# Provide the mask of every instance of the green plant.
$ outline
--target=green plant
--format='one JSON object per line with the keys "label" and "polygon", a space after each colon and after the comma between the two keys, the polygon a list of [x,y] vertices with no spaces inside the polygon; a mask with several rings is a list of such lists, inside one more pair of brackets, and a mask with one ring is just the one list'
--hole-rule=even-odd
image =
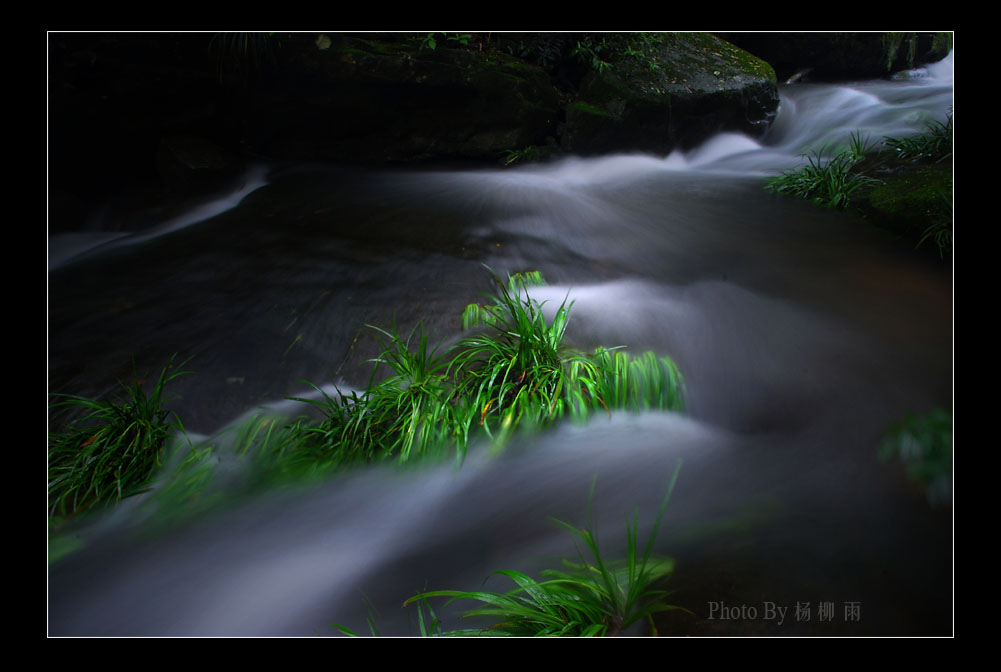
{"label": "green plant", "polygon": [[112,503],[144,491],[148,488],[152,474],[161,463],[161,454],[165,441],[174,429],[181,429],[179,420],[167,421],[171,414],[164,409],[164,389],[169,382],[188,372],[175,369],[172,358],[162,371],[148,394],[143,386],[144,382],[134,372],[132,385],[121,384],[127,393],[124,398],[108,401],[96,401],[77,396],[56,394],[57,401],[49,406],[55,413],[53,420],[65,413],[71,417],[65,430],[49,434],[48,485],[50,515],[67,516],[98,506]]}
{"label": "green plant", "polygon": [[517,45],[511,44],[506,47],[507,53],[518,58],[530,61],[545,69],[553,68],[561,61],[564,41],[563,34],[536,34],[527,44],[520,40]]}
{"label": "green plant", "polygon": [[[494,440],[503,440],[520,422],[532,427],[544,426],[564,417],[586,420],[595,409],[610,412],[613,408],[636,410],[659,409],[680,411],[683,407],[683,379],[672,361],[649,353],[631,361],[628,355],[600,348],[590,355],[563,343],[572,304],[565,299],[556,310],[551,322],[544,316],[543,304],[530,297],[530,287],[545,284],[538,273],[510,275],[506,283],[494,276],[498,291],[492,304],[467,306],[462,319],[464,329],[484,324],[487,330],[462,340],[451,366],[468,422],[473,418]],[[462,430],[468,434],[469,423]]]}
{"label": "green plant", "polygon": [[[438,43],[438,39],[444,39],[449,42],[453,42],[466,47],[472,39],[472,34],[458,33],[428,33],[427,35],[419,39],[419,50],[427,49],[432,51],[436,50]],[[441,36],[437,39],[435,35]]]}
{"label": "green plant", "polygon": [[528,146],[519,150],[506,150],[507,157],[504,161],[504,165],[512,165],[517,163],[528,162],[537,160],[540,155],[540,151],[538,147],[534,146]]}
{"label": "green plant", "polygon": [[605,72],[611,68],[611,64],[605,59],[612,50],[612,46],[610,45],[605,37],[601,37],[600,42],[595,36],[585,35],[579,40],[571,51],[571,56],[580,62],[588,65],[593,69],[599,72]]}
{"label": "green plant", "polygon": [[[397,417],[396,423],[390,425],[387,432],[398,437],[391,450],[398,451],[401,460],[406,462],[414,449],[420,450],[436,443],[446,437],[452,424],[450,397],[452,389],[447,385],[445,373],[447,363],[437,352],[437,347],[429,351],[427,337],[419,323],[405,342],[401,339],[394,328],[392,333],[372,327],[389,339],[389,345],[380,339],[383,353],[372,361],[377,365],[384,364],[390,367],[392,374],[371,388],[370,406],[382,411],[382,416]],[[418,337],[416,349],[411,351],[410,344],[416,332]]]}
{"label": "green plant", "polygon": [[580,361],[580,353],[562,344],[572,303],[563,302],[557,310],[552,322],[548,323],[542,309],[543,305],[528,296],[528,287],[544,284],[539,273],[509,275],[507,283],[494,276],[499,291],[492,305],[471,304],[463,313],[462,322],[466,329],[482,324],[488,327],[487,332],[464,338],[459,345],[460,353],[451,363],[462,394],[474,409],[482,409],[479,422],[490,433],[490,418],[502,418],[502,427],[508,427],[526,417],[539,421],[553,414],[562,415],[564,389],[570,390],[565,362]]}
{"label": "green plant", "polygon": [[[452,436],[456,421],[451,397],[452,389],[445,378],[446,362],[435,348],[430,350],[422,325],[418,324],[405,341],[394,328],[391,332],[368,325],[389,341],[379,340],[382,353],[372,361],[375,365],[369,385],[362,393],[340,394],[337,401],[321,390],[323,401],[295,398],[321,407],[327,414],[326,419],[306,432],[327,460],[337,453],[343,461],[375,461],[390,458],[406,461],[415,455],[423,455],[447,442]],[[392,373],[384,379],[376,381],[380,365],[387,365]],[[415,350],[410,349],[415,336],[417,341]]]}
{"label": "green plant", "polygon": [[797,170],[788,170],[766,183],[766,188],[778,194],[790,194],[809,199],[828,208],[846,208],[852,194],[861,187],[879,181],[853,170],[858,162],[857,153],[862,151],[866,142],[859,136],[853,135],[851,149],[833,155],[828,158],[824,156],[825,148],[805,156],[808,164]]}
{"label": "green plant", "polygon": [[442,633],[437,617],[431,622],[438,625],[437,634],[463,635],[538,636],[616,636],[640,621],[647,620],[655,634],[653,614],[684,608],[665,603],[668,592],[654,587],[674,573],[672,559],[653,556],[654,543],[681,468],[680,461],[673,474],[646,544],[641,551],[638,545],[638,512],[626,525],[626,558],[619,562],[609,562],[602,553],[593,519],[593,482],[588,509],[588,522],[582,529],[561,521],[555,521],[584,543],[586,554],[577,546],[577,561],[564,560],[562,570],[546,570],[541,573],[547,580],[537,581],[520,572],[509,570],[494,572],[512,580],[518,587],[506,592],[440,590],[420,593],[403,604],[429,604],[429,598],[448,597],[448,604],[461,599],[475,600],[486,606],[463,612],[463,618],[484,616],[499,620],[491,626]]}
{"label": "green plant", "polygon": [[665,34],[661,33],[635,32],[636,33],[588,34],[580,35],[570,52],[570,56],[593,70],[603,73],[612,69],[614,60],[616,68],[625,63],[630,63],[650,73],[660,73],[659,56],[664,47]]}
{"label": "green plant", "polygon": [[624,54],[635,60],[640,66],[652,73],[660,72],[661,68],[657,59],[658,52],[663,46],[664,34],[640,32],[629,34],[626,38],[626,44],[624,48]]}
{"label": "green plant", "polygon": [[858,129],[850,133],[849,150],[848,150],[852,161],[856,164],[864,158],[869,153],[873,150],[874,144],[870,142],[868,136],[864,136],[860,130]]}
{"label": "green plant", "polygon": [[945,122],[933,121],[926,124],[927,131],[923,134],[909,138],[900,138],[884,137],[884,144],[893,151],[901,158],[906,160],[915,161],[927,159],[937,163],[952,157],[953,135],[953,117],[950,109]]}
{"label": "green plant", "polygon": [[951,498],[952,485],[953,437],[952,411],[938,408],[923,416],[909,414],[899,423],[889,429],[879,449],[879,457],[883,462],[898,459],[903,463],[909,478],[924,487],[930,503],[936,505]]}
{"label": "green plant", "polygon": [[597,397],[606,407],[636,410],[663,410],[684,411],[683,378],[675,363],[668,357],[657,357],[655,353],[648,351],[635,358],[620,349],[598,348],[591,357],[599,374],[595,379],[594,391]]}
{"label": "green plant", "polygon": [[[316,460],[375,461],[391,458],[401,461],[455,450],[457,460],[461,461],[471,440],[482,432],[500,446],[517,427],[524,431],[544,427],[566,416],[584,420],[595,410],[616,408],[682,410],[683,379],[671,360],[648,354],[631,361],[627,354],[600,349],[588,355],[563,343],[572,304],[564,300],[550,322],[544,314],[543,305],[529,295],[530,288],[546,284],[538,272],[510,275],[505,282],[493,273],[497,291],[486,304],[469,304],[462,316],[463,329],[482,328],[439,355],[437,347],[431,351],[420,325],[404,340],[395,331],[378,330],[382,354],[376,358],[371,380],[366,390],[332,398],[320,389],[323,400],[297,399],[321,407],[327,416],[320,424],[305,430],[311,450]],[[378,366],[389,366],[390,376],[377,382]]]}
{"label": "green plant", "polygon": [[937,222],[930,225],[924,230],[921,238],[915,247],[920,247],[927,241],[932,241],[938,249],[940,258],[944,258],[947,251],[951,249],[952,245],[952,231],[950,223],[946,222]]}
{"label": "green plant", "polygon": [[923,230],[922,236],[915,247],[920,248],[925,242],[932,241],[938,250],[940,258],[944,258],[947,252],[951,251],[952,245],[953,201],[951,195],[940,189],[938,193],[939,197],[940,209],[934,212],[940,212],[940,216]]}

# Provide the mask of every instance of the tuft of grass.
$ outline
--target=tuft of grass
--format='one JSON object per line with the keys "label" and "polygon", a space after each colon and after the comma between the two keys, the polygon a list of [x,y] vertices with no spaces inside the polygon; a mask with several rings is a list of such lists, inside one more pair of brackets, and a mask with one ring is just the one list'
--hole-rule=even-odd
{"label": "tuft of grass", "polygon": [[876,147],[868,137],[862,134],[861,130],[857,129],[850,133],[849,148],[848,147],[849,154],[853,162],[857,163],[863,159],[869,153]]}
{"label": "tuft of grass", "polygon": [[492,304],[468,306],[463,315],[463,327],[468,328],[483,324],[487,331],[464,339],[452,364],[466,423],[462,429],[466,437],[474,422],[496,440],[502,440],[520,423],[542,427],[565,417],[584,421],[596,411],[609,412],[613,409],[646,410],[683,410],[683,378],[672,361],[647,353],[633,361],[624,353],[601,348],[588,354],[563,343],[573,302],[564,299],[549,322],[543,312],[544,303],[530,297],[529,288],[545,284],[540,274],[510,275],[505,283],[494,274],[497,291]]}
{"label": "tuft of grass", "polygon": [[163,408],[165,387],[170,381],[189,372],[176,369],[172,357],[148,392],[142,380],[133,371],[133,381],[130,385],[123,384],[125,397],[108,401],[97,401],[73,395],[52,395],[58,400],[50,405],[54,419],[64,414],[70,418],[64,431],[49,434],[48,484],[50,516],[70,516],[94,507],[111,504],[144,491],[149,487],[152,475],[161,464],[161,455],[165,442],[175,429],[183,430],[178,419],[169,422],[171,414]]}
{"label": "tuft of grass", "polygon": [[543,304],[528,296],[528,288],[544,284],[540,274],[510,275],[506,283],[493,275],[498,291],[492,305],[469,305],[463,315],[463,327],[469,328],[483,324],[487,331],[462,339],[458,353],[451,365],[469,420],[472,412],[479,411],[478,425],[493,437],[491,425],[505,431],[522,420],[544,422],[551,417],[560,417],[565,407],[564,391],[570,392],[566,362],[578,359],[578,352],[563,344],[572,303],[562,302],[550,324],[543,313]]}
{"label": "tuft of grass", "polygon": [[593,482],[589,501],[587,526],[579,528],[562,521],[555,521],[582,541],[587,553],[577,546],[577,561],[563,560],[563,569],[542,571],[545,580],[538,581],[518,571],[502,570],[493,573],[509,578],[517,586],[508,592],[439,590],[420,593],[408,599],[403,606],[417,603],[422,609],[426,604],[430,610],[430,598],[447,597],[446,605],[459,600],[475,600],[484,606],[463,612],[462,617],[490,617],[498,622],[485,628],[467,629],[443,633],[436,616],[431,624],[439,627],[435,634],[458,636],[617,636],[639,621],[647,620],[656,635],[652,617],[655,613],[684,609],[666,602],[668,591],[655,588],[673,573],[673,559],[653,556],[654,543],[681,468],[680,461],[673,474],[650,535],[641,550],[638,540],[638,512],[626,525],[626,552],[623,561],[609,562],[601,550],[593,518]]}
{"label": "tuft of grass", "polygon": [[[377,365],[387,365],[392,372],[390,376],[369,388],[365,412],[377,420],[374,424],[388,454],[395,454],[403,461],[446,438],[452,425],[451,387],[446,384],[446,361],[438,353],[438,347],[428,350],[428,340],[422,324],[418,324],[405,342],[396,332],[395,326],[392,332],[371,327],[390,340],[386,343],[380,339],[382,354],[372,361]],[[417,340],[415,350],[411,350],[410,345],[416,334]]]}
{"label": "tuft of grass", "polygon": [[[370,361],[375,364],[369,386],[360,394],[353,391],[349,396],[339,392],[336,400],[315,386],[323,395],[323,401],[295,398],[321,407],[327,416],[318,426],[306,430],[307,437],[313,440],[313,449],[324,459],[334,458],[344,462],[377,461],[394,458],[401,462],[426,455],[453,438],[457,421],[452,397],[453,389],[446,379],[447,362],[436,348],[430,349],[422,324],[418,324],[406,339],[400,336],[394,326],[390,332],[368,324],[377,334],[382,354]],[[381,366],[389,367],[390,375],[381,380],[375,380]]]}
{"label": "tuft of grass", "polygon": [[619,408],[639,411],[658,410],[684,411],[683,387],[683,378],[680,371],[670,358],[660,357],[649,351],[635,358],[622,350],[598,348],[591,357],[600,375],[595,381],[596,398],[609,408]]}
{"label": "tuft of grass", "polygon": [[[469,304],[461,316],[463,328],[479,330],[443,352],[430,348],[420,324],[404,340],[394,327],[389,331],[373,327],[380,335],[381,354],[371,361],[376,364],[370,384],[362,393],[340,394],[337,400],[324,393],[321,401],[298,399],[321,407],[327,416],[318,426],[305,430],[321,460],[336,454],[345,462],[393,459],[401,462],[453,450],[460,463],[470,442],[483,433],[499,446],[515,431],[544,427],[565,417],[585,420],[596,410],[610,412],[613,408],[683,410],[683,379],[673,361],[648,353],[632,361],[626,354],[600,349],[589,355],[564,343],[572,303],[565,299],[549,321],[543,311],[544,303],[531,298],[529,289],[546,284],[539,272],[517,273],[503,280],[491,270],[497,291],[486,304]],[[377,382],[378,366],[388,366],[390,375]]]}
{"label": "tuft of grass", "polygon": [[952,156],[953,140],[953,117],[950,110],[945,122],[933,121],[926,124],[927,131],[923,134],[908,138],[902,138],[884,137],[884,144],[900,158],[911,161],[917,161],[928,160],[936,163],[944,161]]}
{"label": "tuft of grass", "polygon": [[506,150],[506,157],[503,162],[503,165],[508,166],[521,163],[537,161],[543,155],[538,146],[530,145],[518,150],[510,149]]}
{"label": "tuft of grass", "polygon": [[953,200],[951,195],[940,189],[938,193],[939,210],[940,216],[925,228],[920,239],[915,247],[919,248],[926,242],[932,242],[938,250],[940,258],[944,259],[946,253],[951,251],[953,242],[952,225]]}
{"label": "tuft of grass", "polygon": [[946,252],[952,249],[952,233],[951,222],[937,222],[930,225],[924,230],[921,238],[915,247],[921,247],[925,242],[930,241],[935,245],[939,252],[940,258],[944,259]]}
{"label": "tuft of grass", "polygon": [[853,170],[868,147],[867,142],[860,134],[853,134],[850,149],[824,157],[826,147],[805,156],[808,164],[797,170],[788,170],[766,183],[766,188],[778,194],[790,194],[808,199],[823,206],[835,209],[846,208],[853,193],[861,187],[879,181]]}

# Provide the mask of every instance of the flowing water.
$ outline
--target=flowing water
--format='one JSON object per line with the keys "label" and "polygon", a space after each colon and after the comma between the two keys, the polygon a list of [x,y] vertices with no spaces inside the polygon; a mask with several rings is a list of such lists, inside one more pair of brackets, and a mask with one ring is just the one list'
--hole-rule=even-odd
{"label": "flowing water", "polygon": [[[662,632],[720,635],[949,634],[952,626],[952,507],[933,508],[899,465],[879,462],[876,448],[887,429],[906,415],[952,406],[952,293],[950,271],[861,221],[763,191],[763,178],[802,164],[802,154],[861,130],[873,139],[919,133],[928,121],[943,120],[952,103],[951,58],[907,80],[784,87],[779,118],[761,141],[726,133],[689,152],[663,156],[618,155],[517,168],[359,171],[320,165],[271,166],[249,174],[240,191],[137,233],[49,240],[49,389],[100,397],[132,370],[155,369],[177,352],[197,374],[175,380],[172,405],[193,438],[205,437],[264,404],[298,413],[284,397],[306,394],[308,384],[363,387],[377,345],[367,324],[408,330],[422,318],[433,339],[457,340],[461,310],[491,288],[484,264],[500,272],[539,270],[550,284],[532,294],[558,305],[567,295],[574,301],[568,337],[577,347],[619,346],[671,356],[687,378],[687,414],[614,414],[514,442],[501,456],[475,447],[461,468],[366,469],[306,490],[264,495],[158,535],[144,535],[140,506],[128,504],[79,534],[83,548],[49,566],[49,628],[52,635],[335,635],[334,621],[366,635],[367,604],[383,634],[407,634],[415,612],[399,605],[421,589],[475,589],[495,569],[539,570],[575,553],[572,538],[549,517],[583,524],[595,474],[594,515],[606,552],[615,556],[630,511],[651,522],[677,460],[684,462],[657,545],[677,560],[672,600],[694,612],[664,619]],[[795,606],[809,603],[811,620],[793,618]],[[506,590],[505,578],[494,576],[486,587]]]}

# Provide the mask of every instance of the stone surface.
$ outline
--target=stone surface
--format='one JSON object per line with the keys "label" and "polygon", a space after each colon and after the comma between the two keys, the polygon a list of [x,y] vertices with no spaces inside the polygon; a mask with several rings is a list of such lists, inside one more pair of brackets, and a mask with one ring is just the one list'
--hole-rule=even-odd
{"label": "stone surface", "polygon": [[441,47],[421,50],[416,44],[383,43],[354,37],[333,35],[327,48],[299,49],[288,63],[281,79],[269,82],[253,93],[241,113],[249,148],[258,153],[279,158],[336,160],[368,163],[457,158],[497,159],[508,149],[542,143],[555,132],[558,113],[558,94],[543,69],[503,54]]}
{"label": "stone surface", "polygon": [[567,106],[567,127],[564,147],[574,152],[593,153],[630,150],[666,152],[678,147],[689,148],[721,131],[735,131],[758,135],[766,130],[777,109],[778,95],[775,74],[767,63],[707,33],[673,33],[659,35],[654,39],[617,52],[609,67],[589,73],[583,80],[578,100]]}
{"label": "stone surface", "polygon": [[[99,209],[126,192],[148,194],[152,208],[215,189],[249,162],[318,161],[371,165],[426,161],[500,162],[516,157],[639,150],[657,152],[693,145],[723,129],[756,134],[767,126],[778,104],[774,73],[766,63],[707,33],[661,34],[535,34],[475,35],[460,47],[458,36],[437,34],[434,50],[413,34],[127,34],[49,34],[49,186],[56,194],[52,204],[79,225],[82,211]],[[592,39],[608,39],[599,68],[580,48]]]}
{"label": "stone surface", "polygon": [[840,81],[854,79],[886,77],[896,72],[939,61],[947,56],[953,45],[952,33],[875,32],[861,33],[840,32],[814,33],[721,33],[723,38],[767,61],[774,67],[780,81],[785,81],[799,73],[804,73],[805,78],[817,81]]}

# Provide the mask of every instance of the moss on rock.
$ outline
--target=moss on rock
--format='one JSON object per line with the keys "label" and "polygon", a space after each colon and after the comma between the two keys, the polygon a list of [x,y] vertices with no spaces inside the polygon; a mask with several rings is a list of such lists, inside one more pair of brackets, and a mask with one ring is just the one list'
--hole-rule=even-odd
{"label": "moss on rock", "polygon": [[869,219],[886,228],[911,236],[921,236],[929,225],[952,221],[952,199],[953,177],[951,167],[933,166],[919,166],[913,169],[893,174],[865,192],[858,200],[859,207]]}
{"label": "moss on rock", "polygon": [[624,43],[611,50],[609,67],[590,72],[582,81],[578,104],[567,108],[567,136],[564,144],[573,151],[588,153],[618,150],[636,150],[666,152],[676,147],[691,147],[720,131],[737,131],[755,135],[764,131],[774,116],[778,103],[777,83],[774,71],[766,62],[708,33],[657,33],[616,36]]}
{"label": "moss on rock", "polygon": [[433,158],[495,159],[507,149],[542,143],[554,133],[559,114],[558,96],[545,71],[504,54],[457,48],[421,49],[418,40],[400,40],[388,42],[334,34],[327,49],[301,48],[286,73],[294,82],[273,84],[270,93],[257,96],[248,127],[266,130],[268,135],[250,139],[260,154],[362,162],[405,161]]}

